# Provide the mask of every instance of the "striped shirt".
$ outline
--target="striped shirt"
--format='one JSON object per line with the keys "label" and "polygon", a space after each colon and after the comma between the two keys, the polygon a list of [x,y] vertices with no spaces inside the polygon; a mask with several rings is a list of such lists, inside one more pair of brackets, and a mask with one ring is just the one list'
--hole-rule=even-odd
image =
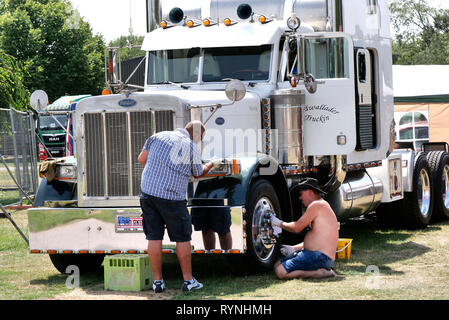
{"label": "striped shirt", "polygon": [[171,200],[185,200],[190,176],[200,176],[203,171],[203,167],[201,159],[201,148],[196,144],[194,144],[190,134],[184,129],[177,129],[173,131],[166,131],[160,132],[150,137],[143,146],[143,150],[148,151],[148,156],[146,164],[141,177],[141,191],[146,194],[156,197]]}

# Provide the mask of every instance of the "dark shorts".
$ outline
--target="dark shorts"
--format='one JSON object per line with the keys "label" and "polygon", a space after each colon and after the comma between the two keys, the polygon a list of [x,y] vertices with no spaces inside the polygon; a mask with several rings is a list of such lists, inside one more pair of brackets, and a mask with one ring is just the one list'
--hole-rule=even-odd
{"label": "dark shorts", "polygon": [[142,221],[144,233],[147,240],[163,240],[164,234],[164,227],[166,225],[170,241],[174,242],[186,242],[191,241],[192,228],[190,215],[187,209],[186,202],[185,200],[179,201],[163,199],[144,194],[141,194],[140,199],[140,203],[143,214],[143,221]]}
{"label": "dark shorts", "polygon": [[290,256],[281,259],[280,261],[287,272],[289,273],[296,270],[311,271],[319,269],[330,269],[333,264],[333,260],[325,254],[319,251],[309,251],[304,249]]}
{"label": "dark shorts", "polygon": [[230,207],[200,208],[196,208],[191,208],[192,223],[193,223],[195,231],[205,231],[211,229],[220,235],[223,235],[230,232],[231,220]]}

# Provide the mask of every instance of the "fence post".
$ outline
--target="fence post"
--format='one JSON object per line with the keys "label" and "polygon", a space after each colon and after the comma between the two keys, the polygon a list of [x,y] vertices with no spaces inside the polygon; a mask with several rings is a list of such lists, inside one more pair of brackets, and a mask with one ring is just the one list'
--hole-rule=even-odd
{"label": "fence post", "polygon": [[38,151],[35,138],[35,127],[34,116],[33,112],[29,111],[28,115],[29,119],[29,137],[31,141],[31,169],[33,193],[37,193],[38,183],[38,178],[37,180],[38,174],[37,170],[38,171],[37,167],[38,163],[37,159],[38,155]]}
{"label": "fence post", "polygon": [[[9,106],[9,110],[11,122],[11,126],[13,141],[14,152],[15,156],[16,176],[16,177],[18,184],[22,185],[22,181],[20,173],[20,166],[18,157],[18,153],[16,137],[17,131],[16,133],[12,107],[11,103]],[[21,190],[19,190],[20,200],[21,204],[23,201],[23,196],[24,196]]]}

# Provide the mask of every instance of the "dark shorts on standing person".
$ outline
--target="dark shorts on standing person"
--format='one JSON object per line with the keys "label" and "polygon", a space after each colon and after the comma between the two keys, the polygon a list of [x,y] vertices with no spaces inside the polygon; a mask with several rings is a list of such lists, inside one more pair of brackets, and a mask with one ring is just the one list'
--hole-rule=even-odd
{"label": "dark shorts on standing person", "polygon": [[192,222],[194,226],[194,231],[204,231],[212,229],[212,230],[220,235],[223,235],[230,232],[231,220],[231,215],[229,207],[218,207],[214,208],[206,207],[204,208],[199,207],[195,208],[191,208]]}
{"label": "dark shorts on standing person", "polygon": [[283,266],[288,273],[297,270],[309,271],[313,271],[319,269],[325,269],[329,270],[333,265],[333,260],[325,254],[319,251],[309,251],[304,249],[299,251],[292,255],[282,258],[280,261]]}
{"label": "dark shorts on standing person", "polygon": [[142,193],[140,197],[140,202],[142,211],[143,221],[142,221],[144,233],[147,240],[163,240],[166,225],[169,237],[171,242],[186,242],[191,241],[192,227],[190,215],[187,208],[185,200],[169,200],[156,197]]}

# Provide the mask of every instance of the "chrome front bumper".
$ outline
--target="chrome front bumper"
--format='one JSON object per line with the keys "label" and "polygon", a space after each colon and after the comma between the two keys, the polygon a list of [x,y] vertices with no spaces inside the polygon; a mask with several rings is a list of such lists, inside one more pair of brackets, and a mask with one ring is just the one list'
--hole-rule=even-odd
{"label": "chrome front bumper", "polygon": [[[33,208],[28,210],[30,250],[31,253],[95,253],[99,254],[134,253],[146,253],[148,244],[143,231],[141,213],[141,208]],[[222,250],[218,247],[214,250],[205,250],[203,244],[202,233],[198,231],[192,231],[192,253],[244,253],[246,249],[246,239],[244,216],[245,209],[239,205],[238,207],[231,207],[231,232],[233,240],[232,250]],[[175,252],[176,243],[170,241],[166,231],[163,241],[163,251],[167,253]]]}

